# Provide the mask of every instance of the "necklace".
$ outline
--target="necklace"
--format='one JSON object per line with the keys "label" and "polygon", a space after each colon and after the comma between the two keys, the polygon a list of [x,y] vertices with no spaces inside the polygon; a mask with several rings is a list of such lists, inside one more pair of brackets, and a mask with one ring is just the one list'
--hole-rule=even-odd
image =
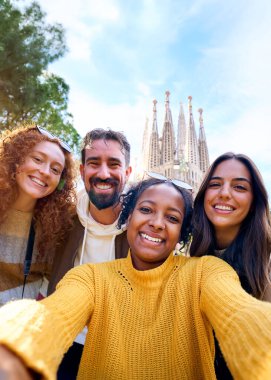
{"label": "necklace", "polygon": [[226,250],[226,248],[224,249],[215,249],[214,252],[216,256],[222,256]]}

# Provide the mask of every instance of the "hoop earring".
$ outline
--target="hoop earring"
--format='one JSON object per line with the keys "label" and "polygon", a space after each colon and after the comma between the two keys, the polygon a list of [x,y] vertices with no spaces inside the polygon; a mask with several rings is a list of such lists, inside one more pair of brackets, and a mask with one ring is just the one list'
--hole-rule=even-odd
{"label": "hoop earring", "polygon": [[61,178],[57,187],[58,192],[59,191],[62,191],[64,187],[66,182],[65,179]]}
{"label": "hoop earring", "polygon": [[19,165],[17,164],[15,164],[15,170],[11,175],[11,179],[14,181],[16,181],[16,174],[19,174],[20,172],[19,170],[18,172]]}

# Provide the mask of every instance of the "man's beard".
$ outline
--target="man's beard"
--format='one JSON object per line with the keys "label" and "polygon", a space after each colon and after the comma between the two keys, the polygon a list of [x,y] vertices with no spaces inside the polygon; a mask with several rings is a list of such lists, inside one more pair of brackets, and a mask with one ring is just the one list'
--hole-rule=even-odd
{"label": "man's beard", "polygon": [[[90,201],[98,210],[102,210],[113,206],[118,203],[120,194],[119,183],[119,181],[115,179],[109,178],[105,180],[96,177],[91,179],[90,180],[90,189],[88,192],[88,196]],[[95,190],[95,186],[94,185],[98,183],[103,184],[111,184],[112,186],[113,192],[110,194],[97,194]]]}

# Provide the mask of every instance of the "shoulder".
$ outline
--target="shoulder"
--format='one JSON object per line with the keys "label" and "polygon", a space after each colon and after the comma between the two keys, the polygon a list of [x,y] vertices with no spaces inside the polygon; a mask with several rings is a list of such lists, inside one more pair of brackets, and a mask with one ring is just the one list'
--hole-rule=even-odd
{"label": "shoulder", "polygon": [[206,256],[199,258],[201,262],[201,282],[202,290],[205,286],[207,288],[220,287],[225,290],[229,287],[234,286],[240,286],[240,282],[239,277],[233,268],[227,263],[221,259],[213,256]]}
{"label": "shoulder", "polygon": [[57,255],[61,256],[63,252],[67,249],[72,252],[78,248],[83,237],[84,229],[79,219],[77,214],[75,214],[72,221],[72,228],[67,231],[66,232],[64,237],[60,244],[58,245],[57,250]]}
{"label": "shoulder", "polygon": [[218,272],[231,274],[235,275],[236,273],[235,271],[228,263],[221,259],[217,257],[213,256],[204,256],[199,258],[202,260],[202,265],[205,271],[206,270],[207,270],[211,272]]}
{"label": "shoulder", "polygon": [[116,236],[115,243],[115,255],[116,259],[127,257],[129,249],[129,244],[127,238],[127,231],[123,231],[123,232]]}
{"label": "shoulder", "polygon": [[213,256],[204,256],[200,257],[188,257],[182,258],[182,265],[186,265],[187,269],[193,272],[197,272],[201,277],[205,279],[217,277],[222,276],[227,276],[232,277],[238,279],[238,276],[232,267],[227,263],[221,259]]}
{"label": "shoulder", "polygon": [[88,202],[89,200],[88,195],[85,188],[81,188],[80,191],[79,189],[76,195],[77,199],[77,202],[79,202],[83,201]]}
{"label": "shoulder", "polygon": [[113,274],[111,273],[118,273],[116,272],[122,268],[126,259],[119,259],[108,262],[98,263],[90,263],[77,266],[69,270],[64,277],[62,281],[66,282],[71,280],[76,281],[91,282],[89,281],[102,282],[107,278]]}
{"label": "shoulder", "polygon": [[73,283],[79,284],[80,283],[89,283],[89,284],[93,281],[94,275],[94,271],[93,264],[82,264],[84,265],[77,266],[69,270],[58,284],[56,288],[62,287],[61,286]]}

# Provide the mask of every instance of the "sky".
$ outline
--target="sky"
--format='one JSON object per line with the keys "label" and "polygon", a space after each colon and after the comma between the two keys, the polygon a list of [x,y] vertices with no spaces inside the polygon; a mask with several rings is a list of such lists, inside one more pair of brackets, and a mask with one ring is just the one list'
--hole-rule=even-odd
{"label": "sky", "polygon": [[148,117],[151,127],[153,99],[157,99],[158,126],[160,134],[163,126],[165,90],[170,90],[170,102],[175,130],[181,101],[187,112],[187,97],[191,94],[195,122],[198,133],[198,108],[203,108],[204,125],[211,162],[219,155],[227,151],[245,154],[252,158],[262,173],[265,184],[271,198],[271,172],[270,168],[271,154],[270,144],[271,108],[271,0],[79,0],[68,2],[64,0],[37,0],[47,15],[48,23],[60,22],[66,31],[66,42],[69,50],[65,56],[50,66],[49,70],[65,79],[70,86],[69,111],[73,114],[75,127],[82,136],[89,130],[96,127],[110,128],[124,132],[132,146],[132,158],[140,157],[144,127]]}

